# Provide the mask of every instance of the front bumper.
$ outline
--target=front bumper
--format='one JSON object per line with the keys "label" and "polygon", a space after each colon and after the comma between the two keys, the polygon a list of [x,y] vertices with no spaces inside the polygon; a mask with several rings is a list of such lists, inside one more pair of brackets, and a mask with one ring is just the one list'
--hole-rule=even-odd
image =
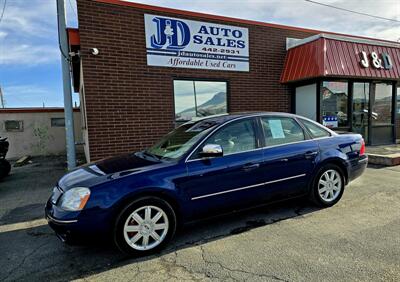
{"label": "front bumper", "polygon": [[62,225],[66,224],[77,223],[78,221],[77,219],[71,220],[59,220],[52,217],[50,215],[46,214],[46,218],[49,223],[60,224]]}
{"label": "front bumper", "polygon": [[75,233],[77,232],[74,232],[75,226],[75,224],[79,221],[75,220],[58,220],[47,214],[47,208],[45,213],[46,221],[47,219],[49,225],[55,232],[57,236],[61,241],[66,242],[75,241],[74,237],[75,238],[79,238],[80,236]]}
{"label": "front bumper", "polygon": [[46,206],[45,211],[45,217],[47,221],[49,226],[54,230],[58,238],[64,242],[69,242],[84,241],[88,236],[82,230],[81,225],[82,222],[77,219],[79,218],[71,218],[72,214],[69,218],[64,215],[64,217],[61,216],[62,212],[59,208],[54,205],[49,201]]}
{"label": "front bumper", "polygon": [[49,225],[55,232],[59,239],[60,239],[64,242],[71,243],[79,243],[90,242],[109,238],[111,227],[109,218],[106,213],[99,211],[91,211],[69,212],[61,209],[55,205],[49,200],[46,205],[45,210],[45,217]]}

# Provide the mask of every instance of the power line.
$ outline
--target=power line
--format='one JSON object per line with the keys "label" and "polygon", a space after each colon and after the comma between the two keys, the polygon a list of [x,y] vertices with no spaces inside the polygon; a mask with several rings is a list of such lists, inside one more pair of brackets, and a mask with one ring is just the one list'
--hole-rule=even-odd
{"label": "power line", "polygon": [[365,13],[347,9],[335,6],[329,4],[321,3],[316,1],[308,0],[304,0],[304,1],[319,5],[331,8],[348,12],[356,14],[370,17],[378,19],[386,20],[400,23],[400,20],[393,19],[391,18],[387,18],[370,14]]}
{"label": "power line", "polygon": [[3,18],[6,6],[7,0],[4,0],[3,8],[0,16],[0,23],[1,23]]}

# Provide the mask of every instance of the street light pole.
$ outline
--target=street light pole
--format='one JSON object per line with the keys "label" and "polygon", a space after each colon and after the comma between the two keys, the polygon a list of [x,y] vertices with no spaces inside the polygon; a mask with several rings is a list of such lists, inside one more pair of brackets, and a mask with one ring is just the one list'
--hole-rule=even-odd
{"label": "street light pole", "polygon": [[70,70],[70,66],[69,61],[70,59],[68,47],[66,26],[65,5],[64,0],[56,0],[57,2],[58,33],[59,39],[59,44],[61,55],[61,59],[63,82],[64,104],[65,125],[66,133],[66,146],[67,156],[68,170],[75,168],[76,164],[75,142],[74,133],[73,111],[72,96],[71,83]]}

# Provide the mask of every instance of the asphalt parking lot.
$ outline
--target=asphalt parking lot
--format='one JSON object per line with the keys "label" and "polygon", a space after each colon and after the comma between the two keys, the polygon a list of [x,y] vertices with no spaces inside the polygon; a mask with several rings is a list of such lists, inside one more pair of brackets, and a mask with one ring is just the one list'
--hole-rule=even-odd
{"label": "asphalt parking lot", "polygon": [[387,168],[368,168],[363,177],[350,184],[338,205],[328,209],[318,209],[303,201],[298,200],[268,206],[196,224],[181,231],[167,249],[160,254],[142,258],[128,258],[107,245],[77,246],[68,246],[61,243],[46,224],[43,218],[43,207],[55,182],[64,172],[63,158],[38,158],[29,165],[13,169],[12,175],[0,182],[0,281],[28,280],[55,281],[77,280],[172,281],[192,280],[209,281],[400,281],[400,166]]}

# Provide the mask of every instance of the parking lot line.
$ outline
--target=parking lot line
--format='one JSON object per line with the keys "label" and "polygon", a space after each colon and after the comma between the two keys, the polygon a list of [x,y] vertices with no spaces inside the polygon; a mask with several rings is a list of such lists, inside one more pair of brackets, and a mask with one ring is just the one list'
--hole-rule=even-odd
{"label": "parking lot line", "polygon": [[15,231],[26,229],[47,225],[47,221],[44,219],[39,219],[30,221],[23,222],[10,224],[4,225],[0,225],[0,233]]}

